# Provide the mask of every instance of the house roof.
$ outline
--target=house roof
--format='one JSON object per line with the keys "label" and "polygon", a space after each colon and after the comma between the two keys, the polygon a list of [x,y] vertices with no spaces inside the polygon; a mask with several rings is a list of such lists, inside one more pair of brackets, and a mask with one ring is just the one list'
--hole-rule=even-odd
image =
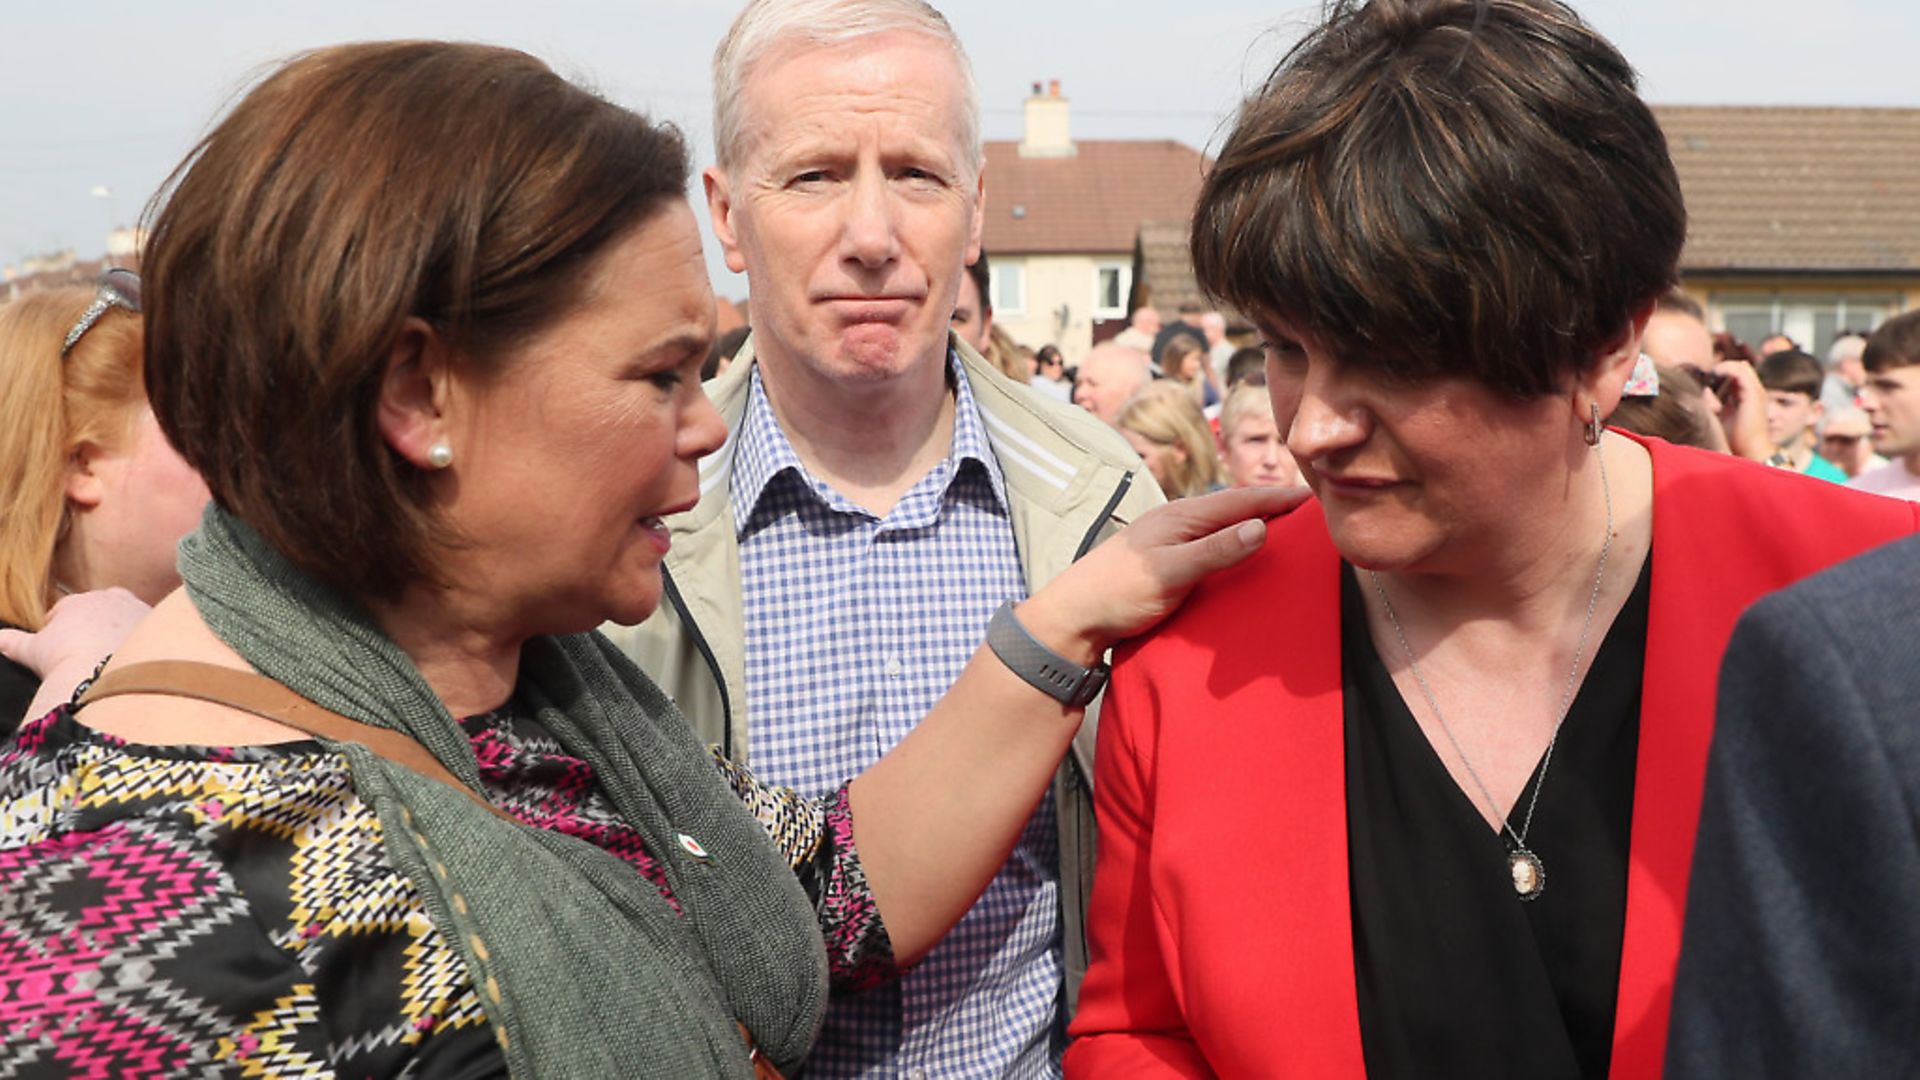
{"label": "house roof", "polygon": [[989,142],[985,145],[987,196],[983,239],[990,256],[1006,254],[1075,253],[1131,254],[1143,219],[1188,220],[1208,162],[1199,151],[1172,140],[1095,140],[1076,142],[1074,156],[1056,158],[1020,157],[1018,142]]}
{"label": "house roof", "polygon": [[1667,136],[1689,211],[1689,235],[1682,270],[1920,271],[1920,109],[1704,106],[1661,106],[1653,109]]}
{"label": "house roof", "polygon": [[1150,220],[1139,223],[1136,284],[1146,289],[1155,308],[1170,312],[1186,301],[1206,302],[1198,285],[1192,262],[1189,241],[1190,229],[1188,219],[1183,218],[1176,220]]}

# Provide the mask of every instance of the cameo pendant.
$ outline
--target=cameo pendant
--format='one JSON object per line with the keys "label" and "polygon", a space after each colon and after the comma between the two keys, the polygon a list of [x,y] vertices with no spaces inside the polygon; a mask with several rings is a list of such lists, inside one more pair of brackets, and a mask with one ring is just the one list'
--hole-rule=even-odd
{"label": "cameo pendant", "polygon": [[1530,901],[1538,898],[1544,890],[1546,876],[1543,864],[1537,855],[1522,846],[1512,851],[1509,857],[1509,865],[1512,884],[1521,901]]}

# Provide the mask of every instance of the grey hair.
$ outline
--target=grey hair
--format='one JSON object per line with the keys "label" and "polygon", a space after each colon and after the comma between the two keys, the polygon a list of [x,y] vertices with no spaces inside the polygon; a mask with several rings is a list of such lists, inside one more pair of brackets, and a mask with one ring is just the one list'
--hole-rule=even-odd
{"label": "grey hair", "polygon": [[750,0],[717,48],[713,60],[714,134],[718,164],[728,170],[739,162],[747,127],[743,117],[743,88],[753,66],[777,45],[791,40],[826,47],[893,30],[920,33],[949,47],[962,78],[963,127],[958,135],[968,163],[977,173],[984,163],[978,87],[967,54],[944,15],[923,0]]}
{"label": "grey hair", "polygon": [[1857,360],[1861,358],[1866,348],[1866,338],[1858,334],[1844,334],[1836,339],[1831,346],[1827,358],[1827,366],[1829,370],[1838,369],[1842,362],[1849,359]]}

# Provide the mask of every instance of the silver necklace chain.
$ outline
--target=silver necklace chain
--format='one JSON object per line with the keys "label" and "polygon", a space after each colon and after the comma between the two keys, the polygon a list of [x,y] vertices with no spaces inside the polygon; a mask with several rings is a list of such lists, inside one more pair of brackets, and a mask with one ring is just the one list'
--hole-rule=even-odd
{"label": "silver necklace chain", "polygon": [[1516,831],[1472,763],[1452,729],[1414,655],[1392,605],[1376,572],[1367,571],[1418,687],[1451,746],[1514,845],[1516,859],[1523,856],[1539,879],[1533,889],[1522,887],[1516,867],[1516,886],[1524,899],[1533,899],[1544,886],[1544,869],[1538,859],[1525,844],[1562,725],[1569,713],[1588,645],[1614,535],[1614,515],[1604,451],[1597,445],[1606,516],[1605,532],[1573,662],[1566,679],[1553,732],[1541,763],[1520,829]]}

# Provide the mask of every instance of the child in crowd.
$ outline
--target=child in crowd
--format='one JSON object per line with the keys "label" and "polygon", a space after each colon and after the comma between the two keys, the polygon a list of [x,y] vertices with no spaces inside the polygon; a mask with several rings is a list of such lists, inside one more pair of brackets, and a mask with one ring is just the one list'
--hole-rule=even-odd
{"label": "child in crowd", "polygon": [[1843,484],[1848,480],[1847,473],[1815,452],[1815,426],[1824,412],[1818,399],[1825,373],[1818,359],[1798,350],[1790,349],[1769,354],[1757,366],[1759,378],[1768,395],[1767,414],[1768,434],[1776,449],[1768,463]]}

